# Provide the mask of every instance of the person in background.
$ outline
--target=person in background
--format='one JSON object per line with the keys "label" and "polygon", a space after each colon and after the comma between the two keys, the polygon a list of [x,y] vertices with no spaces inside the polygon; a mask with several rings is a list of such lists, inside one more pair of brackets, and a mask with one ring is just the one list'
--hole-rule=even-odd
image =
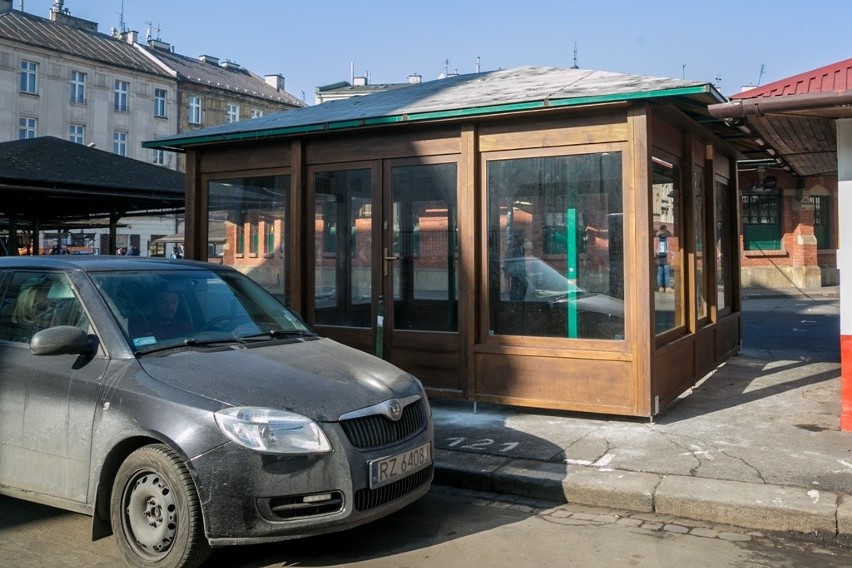
{"label": "person in background", "polygon": [[508,231],[508,240],[506,248],[506,259],[504,268],[510,281],[510,287],[509,296],[511,301],[524,301],[528,287],[526,265],[525,235],[523,228],[515,228]]}
{"label": "person in background", "polygon": [[673,234],[668,230],[666,225],[662,224],[659,230],[656,234],[657,243],[656,248],[657,272],[657,286],[660,292],[665,292],[671,287],[670,278],[670,269],[668,260],[669,248],[668,238]]}
{"label": "person in background", "polygon": [[129,331],[132,338],[137,338],[153,336],[158,340],[174,338],[192,334],[193,326],[179,316],[180,297],[176,292],[163,288],[156,292],[151,303],[149,312],[143,317],[130,322]]}
{"label": "person in background", "polygon": [[19,329],[25,333],[28,340],[34,333],[51,326],[53,308],[48,299],[50,285],[49,281],[37,278],[30,282],[25,282],[23,288],[17,298],[11,317],[11,322],[17,325]]}

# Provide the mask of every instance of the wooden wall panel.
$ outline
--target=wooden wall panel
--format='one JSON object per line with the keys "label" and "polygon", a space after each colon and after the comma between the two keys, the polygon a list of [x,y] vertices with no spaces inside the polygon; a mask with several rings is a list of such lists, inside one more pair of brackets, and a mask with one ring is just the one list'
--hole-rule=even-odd
{"label": "wooden wall panel", "polygon": [[632,362],[509,355],[490,353],[478,353],[476,357],[476,400],[537,407],[632,415],[638,414],[633,405],[635,380]]}
{"label": "wooden wall panel", "polygon": [[696,380],[712,370],[717,366],[718,362],[716,358],[716,326],[709,326],[700,329],[695,335],[696,347]]}
{"label": "wooden wall panel", "polygon": [[386,130],[379,132],[371,136],[362,135],[343,138],[319,137],[309,139],[306,144],[305,156],[307,165],[314,165],[366,160],[443,155],[456,155],[460,153],[460,138],[459,127],[436,130],[422,129],[414,132],[396,133]]}
{"label": "wooden wall panel", "polygon": [[740,312],[735,312],[721,319],[716,325],[716,361],[719,362],[736,352],[739,348],[741,339],[740,334]]}
{"label": "wooden wall panel", "polygon": [[651,139],[650,144],[653,148],[658,148],[676,157],[682,157],[684,150],[684,133],[670,122],[664,120],[658,113],[654,113],[651,118],[650,135]]}
{"label": "wooden wall panel", "polygon": [[438,334],[411,332],[412,333],[395,332],[393,338],[390,361],[394,364],[413,374],[431,388],[447,392],[461,393],[463,389],[463,378],[460,374],[460,336],[454,333]]}
{"label": "wooden wall panel", "polygon": [[243,144],[210,148],[201,153],[200,173],[233,172],[235,176],[246,170],[278,168],[291,166],[291,141],[283,141],[275,143],[269,142],[262,144]]}
{"label": "wooden wall panel", "polygon": [[653,398],[658,401],[659,409],[663,408],[688,388],[696,382],[695,354],[696,348],[694,336],[689,335],[662,347],[654,355],[653,367],[652,392]]}
{"label": "wooden wall panel", "polygon": [[375,354],[373,344],[373,330],[369,329],[360,329],[343,327],[323,326],[318,326],[314,326],[319,335],[323,336],[354,348],[371,354]]}
{"label": "wooden wall panel", "polygon": [[726,179],[730,179],[731,173],[731,164],[732,160],[727,156],[714,149],[713,156],[713,165],[714,173]]}
{"label": "wooden wall panel", "polygon": [[567,146],[606,142],[618,142],[627,141],[629,135],[626,113],[622,112],[567,118],[555,117],[545,122],[537,121],[502,123],[480,126],[479,142],[481,152],[503,151],[516,149]]}

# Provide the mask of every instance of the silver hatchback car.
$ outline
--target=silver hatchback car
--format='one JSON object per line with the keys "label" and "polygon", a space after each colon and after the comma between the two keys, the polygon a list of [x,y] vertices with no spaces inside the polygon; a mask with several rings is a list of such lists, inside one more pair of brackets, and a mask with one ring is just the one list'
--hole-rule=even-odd
{"label": "silver hatchback car", "polygon": [[113,534],[124,559],[132,566],[198,566],[213,547],[275,541],[346,529],[389,514],[420,498],[429,490],[433,474],[433,429],[431,411],[423,387],[416,378],[377,358],[318,336],[296,315],[249,278],[232,269],[207,263],[139,258],[55,257],[0,258],[0,493],[93,515],[93,539]]}

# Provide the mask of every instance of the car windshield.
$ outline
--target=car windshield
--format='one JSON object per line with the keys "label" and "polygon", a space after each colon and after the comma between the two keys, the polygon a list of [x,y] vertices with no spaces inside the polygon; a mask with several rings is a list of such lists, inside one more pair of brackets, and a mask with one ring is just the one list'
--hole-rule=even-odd
{"label": "car windshield", "polygon": [[144,353],[184,345],[207,345],[222,342],[244,342],[291,336],[314,335],[313,331],[295,314],[286,308],[274,297],[246,276],[236,272],[213,271],[201,269],[186,270],[116,271],[93,273],[91,277],[135,352]]}

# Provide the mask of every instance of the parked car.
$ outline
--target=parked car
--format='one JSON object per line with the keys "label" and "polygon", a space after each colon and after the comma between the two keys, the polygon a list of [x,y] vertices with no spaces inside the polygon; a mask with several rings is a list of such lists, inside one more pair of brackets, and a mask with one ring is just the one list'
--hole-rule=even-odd
{"label": "parked car", "polygon": [[215,546],[269,542],[347,529],[394,512],[426,494],[432,481],[433,425],[427,397],[419,380],[386,362],[316,335],[302,320],[251,279],[230,268],[201,262],[130,257],[0,257],[0,493],[93,515],[93,539],[113,534],[123,557],[131,566],[198,566]]}
{"label": "parked car", "polygon": [[577,319],[577,336],[585,338],[624,339],[624,299],[600,293],[592,292],[577,285],[542,259],[532,256],[506,258],[503,262],[503,269],[507,282],[501,291],[500,304],[495,314],[495,328],[501,333],[558,337],[568,332],[567,311],[574,311]]}

